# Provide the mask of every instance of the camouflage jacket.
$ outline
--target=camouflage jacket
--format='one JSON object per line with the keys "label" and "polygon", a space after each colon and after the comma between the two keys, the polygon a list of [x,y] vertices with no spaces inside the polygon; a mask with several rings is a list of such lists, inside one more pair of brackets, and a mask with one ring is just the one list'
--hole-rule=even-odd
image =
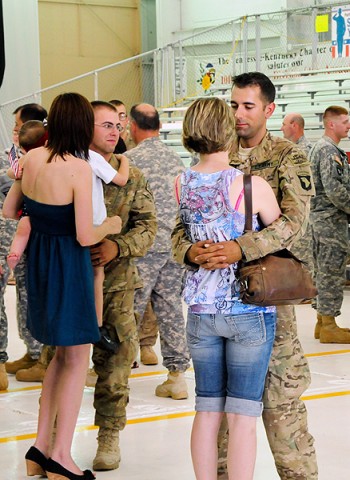
{"label": "camouflage jacket", "polygon": [[[142,287],[142,283],[138,275],[134,262],[134,258],[144,256],[152,244],[156,235],[157,227],[154,199],[143,173],[137,168],[131,165],[128,182],[123,188],[112,184],[104,185],[105,202],[108,216],[120,215],[122,222],[122,229],[119,234],[107,236],[117,243],[119,248],[119,255],[105,266],[105,279],[104,288],[105,292],[127,290]],[[119,162],[113,154],[109,163],[118,171]]]}
{"label": "camouflage jacket", "polygon": [[13,181],[7,174],[7,170],[9,169],[10,165],[8,158],[8,153],[4,151],[0,153],[0,208],[2,208],[3,200],[4,202],[5,197],[13,182]]}
{"label": "camouflage jacket", "polygon": [[171,252],[171,235],[175,222],[177,211],[177,204],[174,195],[174,182],[176,177],[185,169],[181,159],[177,153],[173,151],[157,137],[151,137],[144,140],[131,150],[125,153],[125,154],[144,174],[150,186],[154,196],[157,214],[158,230],[154,243],[150,250],[159,253]]}
{"label": "camouflage jacket", "polygon": [[9,167],[8,154],[5,152],[1,152],[0,155],[0,258],[0,263],[4,262],[4,258],[8,255],[13,236],[17,225],[17,220],[6,219],[2,217],[2,208],[5,197],[7,193],[13,182],[14,181],[7,176],[7,171]]}
{"label": "camouflage jacket", "polygon": [[312,223],[317,218],[338,217],[350,214],[350,169],[346,153],[330,138],[324,135],[313,147],[310,153],[310,159],[313,177],[316,191],[316,195],[311,201],[311,211],[310,218]]}
{"label": "camouflage jacket", "polygon": [[[244,257],[248,260],[259,258],[284,248],[289,247],[304,234],[308,222],[310,199],[314,192],[311,176],[310,165],[305,155],[295,144],[279,137],[273,136],[268,131],[261,143],[251,151],[250,157],[242,163],[238,155],[238,137],[236,140],[230,156],[230,164],[243,172],[261,176],[268,181],[274,192],[283,214],[270,225],[259,232],[250,232],[236,239],[240,246]],[[185,236],[184,230],[178,216],[172,236],[173,255],[179,263],[185,263],[186,253],[191,244]]]}
{"label": "camouflage jacket", "polygon": [[296,143],[300,149],[301,149],[306,153],[304,154],[308,155],[312,147],[312,143],[303,135],[298,139]]}

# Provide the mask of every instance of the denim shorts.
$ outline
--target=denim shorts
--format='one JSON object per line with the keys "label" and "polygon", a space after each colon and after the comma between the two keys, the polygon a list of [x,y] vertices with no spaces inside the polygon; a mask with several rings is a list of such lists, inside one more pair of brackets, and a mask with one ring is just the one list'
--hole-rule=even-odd
{"label": "denim shorts", "polygon": [[189,310],[187,322],[187,340],[194,366],[196,386],[196,411],[224,412],[252,416],[260,416],[262,412],[262,399],[264,384],[275,335],[276,313],[251,312],[237,315],[209,314],[195,314]]}

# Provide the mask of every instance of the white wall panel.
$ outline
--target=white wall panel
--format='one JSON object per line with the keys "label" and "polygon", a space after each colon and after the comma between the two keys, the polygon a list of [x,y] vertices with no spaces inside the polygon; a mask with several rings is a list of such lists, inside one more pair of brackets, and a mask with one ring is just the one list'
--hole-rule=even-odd
{"label": "white wall panel", "polygon": [[40,89],[40,56],[39,43],[38,20],[38,9],[37,0],[3,0],[4,33],[5,39],[5,63],[6,61],[4,80],[0,92],[0,103],[29,94]]}
{"label": "white wall panel", "polygon": [[251,0],[247,2],[240,2],[237,0],[157,0],[157,17],[158,39],[158,46],[161,47],[178,39],[190,36],[195,30],[209,28],[213,26],[219,25],[241,16],[278,11],[287,7],[287,0],[266,0],[262,2],[259,0]]}

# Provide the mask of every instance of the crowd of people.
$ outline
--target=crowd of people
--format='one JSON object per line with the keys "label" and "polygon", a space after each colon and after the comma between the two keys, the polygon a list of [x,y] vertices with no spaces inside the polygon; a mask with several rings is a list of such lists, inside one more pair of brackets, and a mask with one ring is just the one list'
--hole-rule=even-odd
{"label": "crowd of people", "polygon": [[[230,105],[215,97],[195,100],[188,108],[183,123],[183,144],[193,155],[192,167],[185,169],[179,156],[161,141],[159,112],[148,103],[133,104],[129,113],[121,100],[90,102],[77,92],[57,95],[49,111],[34,103],[16,108],[12,147],[0,156],[1,243],[0,248],[0,390],[8,389],[8,374],[15,374],[18,381],[43,381],[36,441],[26,454],[27,474],[66,479],[94,479],[92,471],[79,469],[70,453],[85,382],[94,385],[95,424],[98,428],[97,451],[91,467],[96,471],[117,469],[120,462],[119,432],[125,428],[129,395],[128,377],[140,351],[143,364],[155,364],[159,361],[153,349],[159,331],[161,354],[169,376],[155,389],[156,396],[179,400],[189,397],[184,373],[192,360],[195,373],[195,415],[191,438],[191,455],[197,480],[224,478],[253,479],[256,451],[256,418],[261,415],[280,479],[318,479],[318,470],[313,436],[308,431],[307,412],[301,396],[310,384],[310,372],[298,336],[294,306],[264,307],[244,305],[239,297],[237,270],[240,259],[249,261],[286,248],[309,265],[319,293],[313,301],[316,323],[314,335],[322,343],[350,343],[350,329],[338,327],[334,318],[340,315],[348,254],[348,216],[350,212],[350,170],[346,153],[338,145],[350,133],[349,111],[332,105],[323,113],[324,136],[313,145],[304,136],[304,119],[298,112],[285,115],[281,128],[284,138],[272,135],[265,125],[274,112],[275,88],[269,77],[257,71],[234,76]],[[8,324],[4,303],[4,293],[11,269],[16,278],[18,334],[27,347],[24,357],[10,362],[6,353]],[[243,233],[245,215],[243,173],[252,173],[253,203],[253,232]],[[182,298],[188,307],[187,319],[183,318]],[[92,343],[93,370],[88,370]],[[64,400],[69,394],[69,408]]]}

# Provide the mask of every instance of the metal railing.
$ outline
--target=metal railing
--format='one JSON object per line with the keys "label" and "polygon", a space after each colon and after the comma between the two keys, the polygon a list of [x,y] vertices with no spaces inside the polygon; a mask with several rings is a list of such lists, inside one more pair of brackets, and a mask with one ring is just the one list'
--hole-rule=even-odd
{"label": "metal railing", "polygon": [[[193,97],[228,90],[232,82],[232,76],[246,71],[259,70],[276,79],[312,75],[316,72],[341,72],[349,67],[349,57],[335,58],[332,40],[332,4],[329,4],[259,15],[247,16],[232,20],[222,25],[205,30],[171,44],[98,69],[7,102],[0,105],[0,146],[3,148],[11,143],[11,132],[13,125],[13,111],[23,103],[39,102],[48,110],[54,97],[64,91],[78,91],[91,100],[98,99],[121,99],[129,109],[134,104],[140,102],[152,103],[158,108],[185,104]],[[315,25],[320,15],[329,27],[327,31],[315,33]],[[337,8],[349,2],[337,2]]]}

